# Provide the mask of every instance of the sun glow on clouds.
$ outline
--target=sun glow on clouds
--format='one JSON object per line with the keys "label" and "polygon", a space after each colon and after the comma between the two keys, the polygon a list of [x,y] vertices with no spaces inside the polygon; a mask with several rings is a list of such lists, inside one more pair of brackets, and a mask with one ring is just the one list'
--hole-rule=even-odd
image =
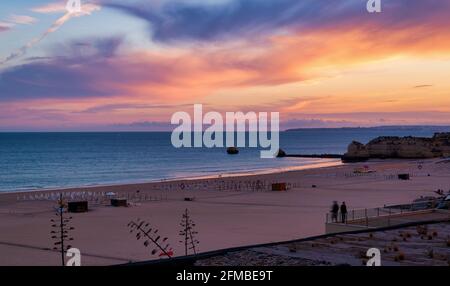
{"label": "sun glow on clouds", "polygon": [[13,14],[8,18],[8,22],[16,24],[20,24],[27,25],[35,23],[38,20],[30,16],[24,15],[17,15]]}
{"label": "sun glow on clouds", "polygon": [[67,1],[63,1],[65,0],[61,1],[46,4],[41,6],[34,7],[30,10],[36,13],[48,14],[53,13],[67,13],[66,6]]}
{"label": "sun glow on clouds", "polygon": [[[414,113],[426,113],[431,123],[449,123],[442,114],[450,111],[450,87],[447,78],[450,73],[450,18],[444,2],[428,1],[435,13],[423,11],[423,2],[413,1],[410,7],[404,3],[406,16],[395,14],[386,7],[386,14],[376,18],[357,9],[336,13],[328,19],[326,14],[322,15],[323,21],[314,26],[292,18],[286,12],[290,0],[283,0],[281,6],[273,7],[273,17],[277,17],[278,8],[283,17],[267,22],[266,7],[256,9],[257,0],[250,1],[241,9],[255,9],[254,21],[238,20],[247,28],[238,28],[234,34],[215,23],[215,18],[210,18],[210,28],[219,34],[211,34],[203,23],[193,23],[191,27],[182,27],[186,17],[195,17],[194,9],[177,8],[173,1],[165,17],[173,16],[176,22],[167,22],[162,16],[140,8],[106,0],[85,7],[88,14],[102,8],[122,12],[130,17],[153,23],[148,30],[158,37],[152,39],[156,48],[144,50],[127,49],[127,38],[117,41],[100,38],[69,43],[74,49],[2,71],[0,79],[0,102],[3,115],[0,126],[56,126],[58,117],[67,126],[86,126],[90,123],[101,125],[148,121],[168,121],[172,112],[181,109],[189,111],[188,103],[203,103],[216,110],[265,110],[280,111],[284,120],[323,120],[334,126],[333,122],[346,122],[350,124],[375,125],[390,123],[413,124],[423,122]],[[48,14],[61,12],[61,1],[32,9],[37,13]],[[46,33],[56,32],[71,16],[63,15]],[[312,14],[318,14],[316,2],[306,0]],[[291,14],[309,15],[300,10],[304,7],[296,4]],[[202,12],[217,16],[220,10],[205,8]],[[226,25],[229,19],[224,16],[220,25]],[[234,6],[228,13],[237,13]],[[225,33],[226,37],[221,39],[220,33]],[[247,31],[259,31],[253,35]],[[252,25],[263,25],[264,29]],[[171,33],[178,27],[178,33]],[[81,51],[93,51],[87,54]]]}

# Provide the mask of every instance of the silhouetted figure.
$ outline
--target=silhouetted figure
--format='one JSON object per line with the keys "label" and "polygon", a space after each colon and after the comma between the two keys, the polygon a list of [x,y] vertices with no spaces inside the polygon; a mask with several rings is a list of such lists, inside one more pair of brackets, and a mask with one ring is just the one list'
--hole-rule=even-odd
{"label": "silhouetted figure", "polygon": [[340,207],[340,208],[342,223],[346,223],[347,219],[347,213],[348,213],[346,204],[344,203],[346,202],[343,202]]}
{"label": "silhouetted figure", "polygon": [[339,206],[337,202],[338,201],[334,201],[332,206],[331,208],[332,222],[338,222],[338,218]]}
{"label": "silhouetted figure", "polygon": [[436,192],[437,194],[442,196],[443,194],[444,196],[444,191],[440,189],[439,188]]}

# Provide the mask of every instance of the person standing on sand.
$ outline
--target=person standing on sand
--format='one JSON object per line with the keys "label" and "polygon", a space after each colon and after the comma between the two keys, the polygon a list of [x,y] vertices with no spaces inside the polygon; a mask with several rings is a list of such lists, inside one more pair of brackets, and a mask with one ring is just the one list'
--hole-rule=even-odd
{"label": "person standing on sand", "polygon": [[347,221],[347,207],[345,202],[343,202],[340,207],[340,208],[342,223],[346,223]]}
{"label": "person standing on sand", "polygon": [[334,201],[331,209],[332,218],[332,222],[336,222],[336,223],[338,222],[338,218],[339,206],[337,202],[338,201]]}

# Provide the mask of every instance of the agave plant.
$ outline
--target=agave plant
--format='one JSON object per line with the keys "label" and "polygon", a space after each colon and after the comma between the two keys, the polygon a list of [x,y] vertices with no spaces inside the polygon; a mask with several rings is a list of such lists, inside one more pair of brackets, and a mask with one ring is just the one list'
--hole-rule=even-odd
{"label": "agave plant", "polygon": [[146,247],[151,247],[152,245],[152,250],[150,251],[151,255],[155,255],[159,253],[159,257],[166,257],[171,258],[173,255],[173,251],[168,242],[168,237],[163,237],[159,234],[159,230],[155,228],[151,227],[150,223],[140,219],[137,219],[136,222],[134,221],[129,222],[128,226],[130,230],[129,233],[136,233],[135,237],[138,240],[144,240],[143,245]]}
{"label": "agave plant", "polygon": [[65,266],[65,253],[72,247],[69,243],[69,241],[73,241],[73,237],[70,236],[70,231],[74,230],[75,228],[69,225],[72,219],[71,215],[70,217],[65,216],[66,203],[63,199],[62,193],[57,203],[58,205],[56,214],[57,218],[50,220],[52,224],[51,226],[53,230],[50,232],[51,238],[55,241],[53,244],[53,250],[61,252],[61,260],[62,266]]}
{"label": "agave plant", "polygon": [[182,216],[182,220],[180,224],[182,228],[179,233],[179,235],[183,237],[184,239],[178,242],[183,243],[184,243],[185,251],[185,252],[186,257],[189,253],[189,249],[190,250],[195,254],[197,253],[197,249],[196,247],[199,243],[199,242],[195,237],[195,235],[199,233],[198,232],[194,230],[195,224],[190,217],[190,215],[188,209],[186,209]]}

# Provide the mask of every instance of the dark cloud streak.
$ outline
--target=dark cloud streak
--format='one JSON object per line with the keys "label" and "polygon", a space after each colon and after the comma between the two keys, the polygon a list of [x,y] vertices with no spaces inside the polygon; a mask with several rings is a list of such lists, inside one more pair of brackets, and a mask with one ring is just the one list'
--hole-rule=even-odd
{"label": "dark cloud streak", "polygon": [[424,85],[420,85],[414,86],[415,89],[426,88],[433,87],[433,85],[425,84]]}
{"label": "dark cloud streak", "polygon": [[10,28],[5,26],[0,26],[0,33],[3,32],[10,30]]}
{"label": "dark cloud streak", "polygon": [[145,21],[149,24],[149,31],[150,37],[159,42],[194,41],[208,41],[239,37],[249,37],[253,38],[288,29],[307,30],[339,27],[353,25],[375,25],[370,29],[383,29],[404,28],[410,25],[422,25],[436,21],[448,22],[450,4],[449,1],[436,0],[395,0],[383,2],[383,13],[377,15],[369,14],[366,10],[366,1],[360,0],[232,0],[219,4],[203,3],[188,3],[180,1],[169,1],[159,7],[149,6],[147,2],[138,1],[133,3],[111,0],[104,0],[102,5],[122,12]]}
{"label": "dark cloud streak", "polygon": [[[44,58],[32,60],[28,63],[13,67],[0,72],[0,101],[13,101],[26,99],[57,98],[68,99],[72,98],[111,97],[122,93],[126,90],[119,84],[126,80],[130,83],[144,79],[150,82],[164,82],[166,73],[162,71],[163,67],[157,65],[145,64],[134,66],[123,67],[115,54],[121,43],[121,39],[115,37],[97,40],[88,39],[84,41],[72,42],[68,45],[59,46],[53,50],[54,56],[50,58]],[[118,83],[116,85],[110,83]]]}
{"label": "dark cloud streak", "polygon": [[153,105],[147,104],[109,104],[105,105],[99,105],[82,111],[79,113],[98,113],[107,112],[105,113],[121,110],[136,110],[140,109],[145,110],[158,109],[166,109],[175,108],[190,107],[193,105],[191,104],[172,105],[164,104],[157,104]]}
{"label": "dark cloud streak", "polygon": [[350,0],[337,0],[333,1],[315,0],[269,0],[265,1],[257,0],[232,0],[224,3],[216,4],[184,3],[180,1],[168,2],[159,8],[150,7],[141,2],[131,4],[127,3],[106,1],[103,6],[119,10],[129,15],[142,19],[150,24],[153,39],[163,42],[169,42],[173,40],[214,40],[228,37],[250,35],[262,35],[291,26],[307,26],[322,25],[326,23],[328,18],[344,17],[363,9],[357,5],[349,5]]}

